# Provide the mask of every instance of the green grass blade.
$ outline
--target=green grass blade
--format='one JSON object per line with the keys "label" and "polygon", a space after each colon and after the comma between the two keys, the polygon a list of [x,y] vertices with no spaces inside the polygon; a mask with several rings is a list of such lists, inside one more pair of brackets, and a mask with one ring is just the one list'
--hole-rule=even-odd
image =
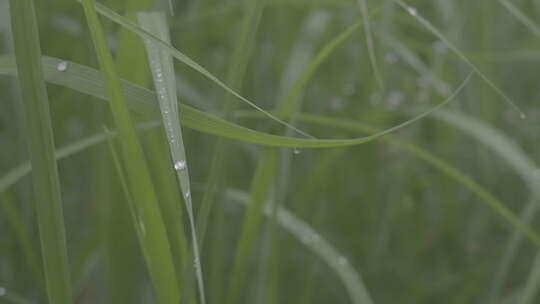
{"label": "green grass blade", "polygon": [[[241,91],[255,45],[260,23],[266,4],[266,0],[256,0],[254,1],[243,1],[242,6],[245,10],[241,22],[238,34],[235,38],[234,44],[227,70],[226,83],[235,90]],[[213,154],[210,168],[205,189],[197,219],[197,225],[202,247],[206,237],[211,211],[217,200],[217,196],[221,195],[226,179],[226,162],[229,151],[229,144],[221,137],[216,143]],[[225,297],[226,285],[223,281],[226,265],[222,255],[226,242],[223,237],[223,228],[226,224],[226,218],[222,208],[218,208],[214,213],[212,244],[212,253],[210,257],[211,270],[209,283],[212,291],[210,295],[212,301],[222,301]],[[236,100],[226,97],[222,109],[222,114],[225,119],[231,119],[233,111],[238,107]]]}
{"label": "green grass blade", "polygon": [[[373,135],[356,138],[339,140],[331,139],[307,139],[279,136],[256,131],[231,123],[212,115],[204,113],[184,104],[180,104],[180,112],[184,113],[181,123],[186,127],[206,133],[246,142],[267,146],[276,147],[305,148],[326,148],[359,145],[379,138],[408,126],[432,114],[453,100],[463,89],[470,79],[470,74],[449,97],[440,104],[421,114],[411,119]],[[50,82],[72,88],[80,92],[92,95],[101,99],[108,99],[101,77],[95,70],[69,62],[69,69],[61,73],[56,70],[58,60],[48,58],[44,60],[45,78]],[[123,81],[123,87],[127,97],[128,104],[133,110],[145,113],[158,111],[156,97],[151,91]],[[12,58],[0,56],[0,74],[9,75],[15,75]]]}
{"label": "green grass blade", "polygon": [[250,106],[264,114],[271,119],[289,128],[306,137],[312,137],[312,136],[289,124],[260,107],[253,102],[244,97],[231,88],[207,70],[187,56],[167,43],[143,29],[126,18],[118,14],[106,7],[100,4],[96,4],[97,11],[108,19],[137,34],[142,38],[150,40],[160,47],[167,51],[172,56],[178,60],[201,74],[231,94]]}
{"label": "green grass blade", "polygon": [[499,3],[507,9],[509,13],[510,13],[524,25],[532,32],[537,36],[540,38],[540,26],[523,12],[514,4],[507,0],[498,0]]}
{"label": "green grass blade", "polygon": [[[502,203],[498,200],[487,190],[462,173],[457,169],[430,153],[416,146],[409,144],[405,144],[391,137],[386,137],[382,139],[391,142],[408,151],[432,165],[448,176],[464,186],[480,198],[491,208],[506,220],[516,229],[528,237],[527,238],[535,244],[540,246],[540,238],[537,233],[519,218],[515,215]],[[324,125],[348,129],[352,131],[373,133],[376,130],[356,122],[340,119],[325,118],[313,115],[303,114],[298,117],[303,121],[315,123],[319,125]]]}
{"label": "green grass blade", "polygon": [[[528,227],[514,215],[499,201],[487,190],[482,187],[455,168],[428,152],[414,145],[403,143],[391,137],[388,137],[383,139],[410,152],[425,161],[439,170],[450,178],[463,185],[480,198],[488,205],[510,222],[514,227],[524,234],[534,243],[540,245],[540,239],[535,232]],[[371,133],[376,131],[372,127],[366,126],[355,121],[343,119],[323,117],[310,114],[299,114],[298,119],[305,122],[323,126],[339,128],[356,132],[366,132]],[[106,140],[108,136],[105,134],[98,134],[88,138],[66,146],[60,149],[56,153],[57,159],[61,159],[77,153]],[[2,182],[5,188],[0,188],[1,192],[14,184],[31,171],[30,165],[26,163],[12,170],[12,172],[21,172],[15,177],[10,177],[10,183]],[[144,129],[156,127],[156,123],[143,125]],[[12,176],[15,174],[9,173],[2,178],[2,181],[7,176]],[[111,133],[111,137],[117,133]],[[511,216],[507,217],[508,213]]]}
{"label": "green grass blade", "polygon": [[375,77],[377,82],[383,91],[385,87],[384,82],[378,66],[373,40],[371,28],[371,23],[369,19],[369,12],[368,7],[367,0],[358,0],[358,3],[362,17],[363,27],[367,46],[368,54],[371,66]]}
{"label": "green grass blade", "polygon": [[28,149],[33,169],[32,182],[34,190],[35,208],[39,229],[47,295],[49,303],[67,304],[72,302],[72,294],[68,256],[66,246],[66,241],[60,185],[57,166],[54,155],[54,140],[47,92],[43,76],[39,36],[33,0],[11,0],[10,7],[15,52],[17,60],[17,70],[19,79],[25,123]]}
{"label": "green grass blade", "polygon": [[[451,167],[442,160],[436,158],[436,157],[421,149],[410,144],[404,144],[390,138],[386,138],[384,139],[398,145],[399,147],[404,148],[432,165],[450,178],[463,185],[484,200],[492,197],[487,190],[483,190],[480,186],[470,180],[462,174],[458,170]],[[306,114],[299,115],[299,119],[306,122],[316,124],[322,126],[335,127],[358,132],[373,132],[374,130],[370,128],[351,120],[335,119]],[[64,148],[63,151],[69,151],[73,153],[79,152],[78,150],[71,148]],[[100,134],[101,141],[105,140],[106,136],[102,134]],[[77,146],[81,146],[81,149],[88,148],[89,145],[84,146],[77,144]],[[64,153],[62,156],[63,158],[69,155]],[[148,127],[155,126],[155,124],[147,126]],[[89,142],[96,143],[96,141],[87,141]],[[28,172],[30,169],[28,165]],[[61,153],[57,153],[58,156]],[[496,198],[495,201],[497,203]]]}
{"label": "green grass blade", "polygon": [[472,69],[499,95],[512,107],[520,114],[521,118],[525,118],[525,114],[517,104],[509,97],[473,62],[455,45],[439,30],[429,21],[420,14],[415,8],[408,5],[401,0],[392,0],[396,3],[422,24],[426,29],[443,42],[447,45],[449,49],[453,52],[464,62]]}
{"label": "green grass blade", "polygon": [[231,304],[239,303],[241,299],[241,291],[247,275],[247,267],[251,259],[252,247],[258,233],[261,220],[262,211],[265,203],[271,190],[271,186],[274,182],[274,172],[277,160],[277,152],[273,149],[267,149],[264,153],[263,157],[266,161],[261,164],[258,168],[253,179],[250,202],[243,219],[241,233],[237,247],[232,273],[230,278],[227,299],[226,303]]}
{"label": "green grass blade", "polygon": [[[369,294],[365,285],[360,276],[352,266],[347,263],[343,255],[329,242],[324,239],[314,230],[310,226],[293,215],[284,208],[279,208],[277,215],[277,220],[279,225],[290,233],[317,255],[337,274],[346,288],[353,304],[367,304],[374,303]],[[249,209],[253,208],[251,198],[248,194],[240,191],[229,190],[225,193],[229,197],[244,205]],[[271,205],[267,203],[266,208],[262,208],[261,212],[266,216],[270,217],[274,214]],[[306,239],[311,240],[306,243]]]}
{"label": "green grass blade", "polygon": [[37,284],[43,289],[43,282],[42,280],[43,274],[41,270],[42,265],[40,260],[36,253],[37,251],[32,244],[32,242],[29,233],[25,230],[23,219],[12,197],[8,191],[0,191],[0,210],[8,225],[7,225],[12,231],[14,238],[20,247],[29,269],[35,279],[41,281]]}
{"label": "green grass blade", "polygon": [[[161,113],[173,163],[171,164],[175,169],[180,188],[183,194],[187,214],[191,230],[192,245],[195,268],[200,301],[202,304],[206,304],[202,269],[194,217],[193,212],[191,191],[189,173],[185,150],[180,123],[176,89],[176,82],[173,63],[171,56],[165,51],[159,48],[151,41],[145,39],[145,46],[147,51],[149,64],[151,70],[155,88],[158,93],[158,99]],[[160,38],[165,42],[170,43],[170,39],[167,27],[165,16],[161,13],[139,13],[138,18],[139,22],[144,29]]]}
{"label": "green grass blade", "polygon": [[120,153],[122,157],[123,166],[126,171],[127,183],[135,205],[134,209],[140,222],[135,224],[144,226],[143,236],[139,238],[140,244],[143,251],[149,272],[160,300],[165,303],[178,303],[180,299],[180,292],[164,223],[160,211],[155,191],[144,156],[143,152],[131,120],[119,79],[116,73],[113,61],[108,49],[106,42],[95,8],[94,0],[84,0],[83,6],[105,82],[110,101],[111,112],[119,133]]}
{"label": "green grass blade", "polygon": [[352,25],[329,42],[325,44],[323,48],[304,70],[289,90],[286,96],[280,103],[277,110],[280,116],[290,118],[295,110],[298,107],[299,99],[303,91],[307,84],[321,64],[325,62],[327,58],[353,34],[361,26],[360,22]]}

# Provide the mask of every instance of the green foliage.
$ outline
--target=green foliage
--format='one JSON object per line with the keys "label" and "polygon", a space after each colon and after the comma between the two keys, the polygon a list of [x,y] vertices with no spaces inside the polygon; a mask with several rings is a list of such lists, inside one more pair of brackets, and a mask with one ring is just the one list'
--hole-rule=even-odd
{"label": "green foliage", "polygon": [[28,0],[0,2],[0,244],[0,303],[268,303],[537,303],[540,284],[540,241],[537,217],[540,194],[535,125],[540,121],[536,103],[540,5],[533,1],[428,1],[312,0],[174,1],[128,0],[34,1]]}

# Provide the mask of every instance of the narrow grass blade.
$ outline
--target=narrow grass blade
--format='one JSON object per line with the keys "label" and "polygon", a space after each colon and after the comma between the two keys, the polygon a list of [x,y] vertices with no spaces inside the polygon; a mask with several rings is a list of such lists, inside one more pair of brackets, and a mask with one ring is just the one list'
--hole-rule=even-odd
{"label": "narrow grass blade", "polygon": [[456,46],[441,32],[418,12],[417,9],[408,5],[402,0],[392,0],[396,3],[406,11],[413,17],[419,21],[426,29],[438,38],[447,45],[449,49],[453,52],[472,69],[499,95],[515,110],[520,114],[521,118],[525,118],[525,114],[517,104],[509,97],[473,62]]}
{"label": "narrow grass blade", "polygon": [[[312,252],[320,257],[337,275],[345,286],[353,304],[369,304],[373,302],[361,277],[351,265],[347,263],[345,258],[336,248],[323,238],[307,224],[299,219],[283,208],[279,208],[277,215],[277,220],[280,226],[290,233],[309,248]],[[229,189],[226,193],[228,197],[244,205],[249,209],[252,208],[253,202],[250,202],[250,196],[246,193]],[[273,213],[271,205],[267,203],[265,208],[259,211],[266,216],[271,217]]]}
{"label": "narrow grass blade", "polygon": [[499,3],[507,9],[509,13],[510,13],[524,25],[532,32],[537,36],[540,38],[540,27],[534,20],[529,17],[523,12],[514,4],[507,0],[498,0]]}
{"label": "narrow grass blade", "polygon": [[385,86],[378,66],[373,40],[371,28],[371,23],[369,19],[369,12],[368,7],[367,0],[358,0],[358,5],[359,3],[360,10],[362,17],[363,27],[367,46],[368,54],[369,58],[372,69],[377,82],[382,90],[384,90]]}
{"label": "narrow grass blade", "polygon": [[[107,140],[108,137],[118,136],[118,133],[114,131],[110,131],[107,133],[99,133],[85,138],[64,146],[55,151],[55,156],[56,160],[60,160],[84,151]],[[32,171],[32,166],[27,162],[16,167],[6,174],[0,177],[0,192],[3,192],[7,190]],[[155,121],[142,124],[137,127],[137,130],[142,131],[156,128],[160,126],[160,123]]]}
{"label": "narrow grass blade", "polygon": [[[452,167],[442,160],[432,155],[428,152],[411,144],[405,144],[389,137],[384,139],[410,152],[442,172],[452,179],[466,187],[481,198],[489,205],[503,205],[499,202],[487,191],[461,173],[456,169]],[[341,128],[346,130],[350,130],[356,132],[375,132],[372,128],[363,125],[351,120],[337,119],[306,114],[298,115],[300,120],[322,126]],[[104,141],[108,137],[104,134],[98,134],[98,135],[65,147],[59,150],[56,155],[60,159],[81,151],[100,142]],[[21,166],[27,168],[23,175],[27,174],[31,170],[29,165],[27,164]],[[143,127],[147,128],[156,126],[156,124],[150,124]],[[515,229],[523,230],[518,225]],[[502,209],[499,207],[494,210]],[[15,171],[21,171],[19,168]],[[538,239],[537,235],[534,239]],[[529,233],[526,235],[530,237]],[[21,175],[18,179],[22,178]],[[538,242],[533,240],[537,244]]]}
{"label": "narrow grass blade", "polygon": [[[227,73],[226,82],[231,88],[237,91],[241,90],[254,47],[261,19],[265,8],[266,0],[257,0],[253,1],[243,1],[243,6],[246,10],[242,17],[240,28],[234,44]],[[229,151],[228,144],[224,139],[220,138],[216,143],[207,180],[206,189],[201,204],[197,219],[197,226],[202,246],[204,245],[210,214],[216,201],[216,197],[221,194],[221,190],[225,181],[225,170],[227,155]],[[226,222],[222,207],[215,211],[213,242],[213,249],[210,257],[211,269],[210,275],[211,301],[221,301],[224,297],[226,285],[223,280],[225,269],[225,262],[221,254],[225,245],[222,229]],[[230,119],[238,103],[233,99],[225,97],[222,116],[226,119]]]}
{"label": "narrow grass blade", "polygon": [[0,210],[7,223],[7,225],[12,231],[14,238],[18,244],[30,271],[34,278],[39,281],[38,286],[43,289],[43,282],[42,280],[43,274],[41,270],[41,261],[36,253],[37,251],[32,244],[32,241],[29,234],[26,230],[24,224],[23,219],[13,199],[13,196],[7,191],[0,191]]}
{"label": "narrow grass blade", "polygon": [[285,97],[280,103],[276,112],[278,113],[280,117],[285,117],[290,118],[294,110],[298,108],[299,99],[303,91],[307,84],[321,64],[325,62],[328,57],[333,54],[335,50],[345,42],[355,31],[359,29],[361,25],[360,22],[352,25],[329,42],[325,44],[321,51],[317,55],[309,64],[295,81]]}
{"label": "narrow grass blade", "polygon": [[[359,145],[374,140],[408,126],[430,115],[454,100],[471,78],[470,74],[448,98],[438,105],[423,113],[411,119],[373,135],[356,138],[339,140],[331,139],[307,139],[279,136],[256,131],[231,123],[212,115],[204,113],[184,104],[180,104],[180,112],[184,113],[181,124],[189,128],[210,134],[265,146],[299,148],[326,148]],[[103,99],[108,99],[101,77],[95,70],[69,62],[70,69],[60,74],[56,69],[57,60],[51,59],[44,60],[45,76],[48,81],[71,88],[84,93]],[[157,98],[151,91],[123,81],[123,88],[126,94],[129,105],[132,109],[141,112],[157,112]],[[0,56],[0,74],[15,75],[12,58]]]}
{"label": "narrow grass blade", "polygon": [[108,96],[110,96],[110,106],[113,118],[119,133],[119,141],[123,167],[125,168],[127,181],[139,222],[134,224],[144,226],[142,237],[138,238],[144,254],[149,272],[160,300],[165,303],[178,303],[180,299],[180,292],[170,248],[164,223],[160,211],[154,187],[152,183],[146,162],[125,102],[125,98],[100,24],[95,9],[95,4],[93,0],[83,0],[83,6],[105,82]]}
{"label": "narrow grass blade", "polygon": [[[449,124],[453,127],[472,137],[495,153],[501,159],[521,178],[528,187],[533,195],[533,199],[528,202],[521,213],[520,220],[526,224],[530,224],[540,208],[540,185],[536,171],[537,165],[532,159],[509,138],[499,131],[490,126],[464,114],[447,111],[442,111],[432,117]],[[509,239],[501,265],[494,279],[490,294],[490,298],[492,301],[496,300],[505,281],[510,266],[514,259],[521,242],[523,235],[521,230],[515,230]]]}
{"label": "narrow grass blade", "polygon": [[242,288],[246,279],[247,271],[247,267],[251,258],[252,246],[258,233],[261,220],[262,211],[265,203],[271,190],[271,186],[274,182],[274,172],[277,160],[277,152],[273,149],[267,149],[264,153],[263,158],[267,160],[258,167],[253,180],[250,202],[243,219],[241,233],[237,247],[232,273],[230,278],[227,299],[226,303],[231,304],[239,303]]}
{"label": "narrow grass blade", "polygon": [[[382,140],[388,141],[412,153],[436,168],[449,177],[453,179],[468,189],[480,198],[489,207],[501,216],[517,230],[528,238],[532,242],[536,245],[540,246],[540,236],[521,219],[516,216],[513,212],[497,199],[487,190],[446,162],[425,150],[411,144],[405,144],[391,137],[386,137]],[[374,129],[354,121],[339,119],[326,118],[314,115],[303,114],[298,116],[298,119],[307,122],[315,123],[321,125],[332,126],[359,132],[369,132],[367,133],[377,132]]]}
{"label": "narrow grass blade", "polygon": [[72,294],[68,256],[66,246],[66,241],[60,185],[57,166],[54,155],[54,140],[48,99],[42,67],[39,36],[33,0],[11,0],[10,9],[15,52],[17,60],[17,70],[21,93],[26,130],[28,150],[33,168],[32,181],[34,190],[35,208],[39,229],[47,295],[49,303],[67,304],[72,302]]}
{"label": "narrow grass blade", "polygon": [[135,33],[141,37],[150,40],[160,47],[167,51],[172,56],[207,78],[228,92],[255,109],[263,113],[271,119],[289,128],[304,136],[312,138],[312,136],[298,129],[273,115],[238,93],[216,77],[207,70],[187,56],[167,43],[143,29],[126,18],[120,15],[100,4],[96,4],[97,11],[105,17],[110,20]]}
{"label": "narrow grass blade", "polygon": [[[532,242],[540,246],[540,237],[530,228],[525,225],[488,191],[466,176],[457,169],[428,152],[414,145],[403,143],[391,137],[383,139],[410,152],[428,163],[475,194],[512,224],[514,228],[525,234]],[[356,132],[366,132],[371,133],[376,131],[372,128],[354,121],[345,119],[323,117],[310,114],[299,114],[298,119],[305,122],[323,126],[339,128]],[[98,134],[88,138],[66,146],[60,149],[56,153],[57,159],[61,159],[77,153],[106,140],[108,136],[105,134]],[[27,163],[17,167],[0,179],[5,188],[0,188],[0,191],[4,191],[15,183],[31,171],[31,166]],[[151,123],[141,126],[145,129],[157,127],[156,123]],[[9,177],[9,182],[5,182],[6,177]],[[116,133],[112,132],[110,136],[116,135]],[[510,217],[506,216],[510,213]]]}
{"label": "narrow grass blade", "polygon": [[[171,156],[173,163],[170,165],[175,168],[180,187],[183,194],[186,210],[191,230],[193,254],[200,301],[202,304],[206,303],[201,262],[193,212],[188,165],[186,158],[185,149],[182,136],[176,90],[176,82],[173,63],[171,56],[165,51],[159,48],[151,41],[145,39],[145,45],[148,56],[149,65],[151,69],[155,88],[158,93],[158,99]],[[139,13],[138,18],[139,22],[144,29],[160,38],[165,42],[170,43],[170,39],[165,17],[162,13]]]}

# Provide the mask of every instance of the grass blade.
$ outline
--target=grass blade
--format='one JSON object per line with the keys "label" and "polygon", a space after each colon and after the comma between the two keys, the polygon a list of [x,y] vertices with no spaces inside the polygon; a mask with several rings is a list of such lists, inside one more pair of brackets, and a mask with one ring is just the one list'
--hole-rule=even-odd
{"label": "grass blade", "polygon": [[516,6],[509,1],[507,0],[498,0],[499,3],[503,6],[517,19],[537,36],[540,38],[540,27],[535,21],[530,18],[524,13]]}
{"label": "grass blade", "polygon": [[[332,245],[322,237],[308,225],[283,208],[279,208],[277,215],[277,223],[281,226],[309,248],[314,253],[320,257],[338,276],[344,284],[351,299],[353,304],[367,304],[374,303],[369,294],[360,276],[353,267],[344,262],[344,256]],[[226,195],[251,209],[253,202],[250,202],[251,198],[247,193],[233,190],[227,190]],[[261,213],[269,217],[273,216],[272,204],[267,203],[266,208],[262,208]],[[302,241],[306,239],[312,240],[308,242]]]}
{"label": "grass blade", "polygon": [[33,0],[11,0],[10,7],[14,45],[17,61],[17,69],[25,121],[28,149],[33,169],[32,182],[34,190],[35,208],[39,229],[47,295],[49,303],[67,304],[72,302],[72,294],[68,256],[66,246],[66,241],[60,185],[57,166],[54,155],[54,139],[51,121],[47,92],[43,76],[39,36]]}
{"label": "grass blade", "polygon": [[[411,119],[373,135],[363,137],[347,139],[307,139],[279,136],[256,131],[231,123],[212,115],[197,110],[184,104],[180,104],[180,112],[184,113],[181,124],[189,128],[210,134],[265,146],[276,147],[305,148],[325,148],[351,146],[363,144],[394,132],[410,125],[430,115],[454,100],[470,80],[470,74],[448,98],[433,108]],[[75,89],[81,92],[106,100],[108,99],[101,77],[95,70],[69,62],[70,69],[60,74],[56,69],[58,60],[48,58],[44,60],[45,76],[48,81]],[[144,113],[157,112],[157,99],[153,92],[123,81],[123,87],[127,97],[128,105],[134,110]],[[13,68],[13,58],[0,56],[0,74],[11,75],[17,75]]]}
{"label": "grass blade", "polygon": [[378,67],[376,55],[374,47],[372,34],[369,17],[369,12],[368,7],[367,0],[358,0],[358,5],[359,3],[360,10],[362,17],[363,27],[367,45],[369,60],[370,58],[370,63],[375,76],[377,82],[383,91],[385,87],[380,71]]}
{"label": "grass blade", "polygon": [[273,149],[266,149],[263,156],[264,161],[260,167],[259,165],[253,179],[250,202],[244,216],[238,245],[229,284],[229,290],[226,303],[231,304],[239,303],[240,299],[240,292],[245,281],[247,273],[247,266],[251,256],[252,249],[252,245],[255,240],[258,233],[261,220],[262,211],[265,203],[271,190],[271,186],[274,182],[274,172],[277,162],[277,152]]}
{"label": "grass blade", "polygon": [[[151,41],[145,39],[145,46],[147,51],[149,64],[151,68],[155,88],[158,93],[158,99],[170,150],[170,154],[173,162],[171,165],[175,168],[180,188],[183,194],[186,210],[191,230],[192,245],[195,268],[200,301],[202,304],[206,303],[201,262],[193,212],[189,173],[180,123],[176,89],[176,82],[173,63],[171,56],[165,51],[159,48]],[[143,28],[168,43],[170,42],[165,16],[160,13],[139,13],[138,18],[139,22]]]}
{"label": "grass blade", "polygon": [[96,4],[97,11],[108,19],[137,34],[142,38],[150,40],[160,47],[167,51],[172,56],[207,78],[231,94],[250,106],[264,114],[271,119],[291,129],[304,136],[312,138],[312,136],[302,131],[280,119],[260,107],[253,102],[244,97],[231,88],[207,70],[187,56],[167,43],[136,25],[128,19],[118,14],[106,7],[100,4]]}
{"label": "grass blade", "polygon": [[108,50],[105,38],[95,10],[95,4],[93,0],[84,0],[83,6],[96,51],[110,99],[110,106],[113,118],[119,133],[120,152],[125,170],[127,182],[139,222],[135,225],[142,225],[144,233],[139,239],[146,261],[149,272],[160,300],[165,303],[178,303],[180,299],[180,293],[172,259],[170,247],[154,189],[146,162],[125,102],[124,94],[121,88],[119,79],[116,73],[112,58]]}
{"label": "grass blade", "polygon": [[526,118],[525,114],[517,104],[509,97],[475,64],[456,46],[441,32],[425,18],[419,14],[416,8],[410,6],[401,0],[392,0],[396,3],[416,19],[429,31],[447,45],[449,49],[453,52],[473,70],[499,95],[515,110],[520,114],[521,118]]}

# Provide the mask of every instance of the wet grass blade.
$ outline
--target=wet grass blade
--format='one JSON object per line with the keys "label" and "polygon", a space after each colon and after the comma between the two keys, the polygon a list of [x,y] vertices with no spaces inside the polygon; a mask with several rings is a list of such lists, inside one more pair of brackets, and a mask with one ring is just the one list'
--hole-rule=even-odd
{"label": "wet grass blade", "polygon": [[507,0],[498,0],[499,3],[507,9],[509,13],[510,13],[524,25],[532,32],[537,36],[540,38],[540,27],[534,20],[529,17],[523,12],[514,4]]}
{"label": "wet grass blade", "polygon": [[[454,91],[451,95],[438,105],[411,119],[373,135],[356,138],[344,139],[305,139],[274,135],[253,130],[226,121],[213,115],[202,112],[184,104],[180,104],[180,110],[183,114],[182,125],[206,133],[250,143],[273,147],[308,148],[323,148],[352,146],[366,143],[411,125],[435,112],[454,100],[467,84],[472,76],[470,73],[465,79]],[[48,58],[44,60],[45,76],[48,81],[75,89],[81,92],[92,95],[101,99],[108,99],[101,77],[95,70],[69,62],[70,69],[60,74],[56,69],[57,60]],[[123,88],[126,94],[128,104],[133,110],[145,113],[157,112],[157,99],[153,92],[123,81]],[[12,58],[0,56],[0,74],[15,75]]]}
{"label": "wet grass blade", "polygon": [[137,34],[142,38],[150,40],[160,47],[167,51],[170,55],[201,74],[231,94],[250,106],[264,114],[271,119],[285,126],[306,137],[312,138],[312,136],[287,123],[274,115],[263,109],[237,92],[200,65],[184,54],[159,38],[143,29],[126,18],[118,14],[106,7],[100,4],[96,4],[97,11],[108,19]]}
{"label": "wet grass blade", "polygon": [[84,0],[83,6],[105,82],[107,94],[110,98],[110,106],[114,122],[118,128],[120,152],[128,186],[132,198],[139,222],[134,224],[144,227],[142,235],[139,240],[147,265],[153,283],[160,301],[167,303],[178,303],[180,299],[180,292],[170,248],[165,227],[155,192],[141,146],[138,139],[125,101],[125,97],[120,85],[120,81],[116,73],[113,61],[106,42],[95,8],[94,0]]}
{"label": "wet grass blade", "polygon": [[[353,304],[367,304],[374,303],[365,286],[360,275],[356,271],[346,260],[342,254],[329,242],[323,238],[312,228],[307,224],[283,208],[279,208],[277,215],[277,221],[279,225],[308,247],[311,251],[322,259],[339,277],[346,288]],[[253,202],[251,196],[243,192],[232,190],[226,192],[227,196],[244,205],[249,209],[253,210]],[[273,216],[272,204],[267,203],[265,208],[259,210],[264,215],[269,217]]]}
{"label": "wet grass blade", "polygon": [[515,110],[520,114],[521,118],[525,118],[525,114],[517,104],[509,97],[471,60],[453,43],[439,30],[418,12],[416,8],[410,6],[401,0],[391,0],[396,3],[422,24],[426,29],[448,46],[449,49],[453,52],[464,62],[472,69],[499,95]]}
{"label": "wet grass blade", "polygon": [[[199,299],[202,304],[206,304],[202,269],[194,217],[188,165],[185,150],[180,122],[177,95],[175,73],[172,58],[168,53],[162,49],[157,47],[152,41],[145,40],[145,45],[151,70],[155,88],[158,93],[158,100],[172,161],[171,166],[175,169],[180,188],[183,194],[186,211],[191,229],[192,245],[195,268],[195,272],[199,293]],[[139,13],[138,18],[139,22],[144,29],[168,43],[170,40],[165,16],[161,13]]]}
{"label": "wet grass blade", "polygon": [[72,302],[72,292],[63,215],[61,192],[57,166],[54,154],[55,148],[47,92],[43,75],[39,36],[33,0],[11,0],[10,7],[14,44],[17,66],[18,78],[21,92],[23,113],[25,121],[28,150],[33,168],[32,181],[34,190],[35,210],[38,223],[47,293],[49,303],[67,304]]}

